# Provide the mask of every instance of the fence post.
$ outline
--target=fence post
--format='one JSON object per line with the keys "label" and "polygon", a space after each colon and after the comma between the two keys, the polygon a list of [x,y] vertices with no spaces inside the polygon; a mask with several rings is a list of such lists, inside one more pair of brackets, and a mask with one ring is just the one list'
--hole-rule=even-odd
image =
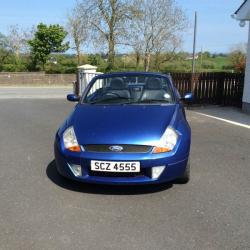
{"label": "fence post", "polygon": [[97,68],[96,66],[88,65],[90,64],[86,64],[78,67],[77,79],[77,83],[78,89],[77,87],[78,93],[78,95],[81,95],[88,84],[92,79],[93,78],[97,75],[102,74],[101,72],[96,72]]}
{"label": "fence post", "polygon": [[75,95],[79,96],[79,89],[80,81],[78,71],[76,74],[76,81],[71,82],[73,83],[73,92]]}
{"label": "fence post", "polygon": [[216,101],[217,103],[216,104],[220,105],[224,104],[224,89],[225,73],[223,72],[221,72],[219,76],[218,81],[216,95],[217,99],[216,97],[217,101]]}
{"label": "fence post", "polygon": [[193,73],[195,74],[191,74],[191,78],[190,91],[194,93],[194,90],[195,92],[197,82],[199,81],[200,73]]}
{"label": "fence post", "polygon": [[86,64],[78,67],[79,83],[79,92],[82,93],[85,88],[90,80],[95,76],[96,71],[97,67],[96,66],[88,65],[90,64]]}
{"label": "fence post", "polygon": [[189,92],[193,92],[194,88],[193,89],[194,85],[195,74],[192,73],[191,76],[189,88]]}

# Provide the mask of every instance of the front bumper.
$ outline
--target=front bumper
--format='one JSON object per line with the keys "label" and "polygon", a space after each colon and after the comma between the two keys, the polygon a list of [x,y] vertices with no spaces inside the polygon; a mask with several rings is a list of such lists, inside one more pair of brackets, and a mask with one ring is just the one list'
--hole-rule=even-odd
{"label": "front bumper", "polygon": [[[160,154],[144,153],[100,153],[86,152],[76,153],[65,150],[61,144],[58,137],[55,140],[54,148],[56,164],[58,172],[65,177],[74,180],[87,183],[119,185],[153,184],[169,182],[183,176],[188,162],[190,144],[182,147],[179,146],[174,152]],[[103,176],[102,174],[94,173],[90,170],[90,160],[111,161],[139,161],[141,166],[142,171],[140,175],[128,176]],[[165,169],[158,179],[151,179],[151,168],[157,166],[165,166]],[[78,177],[75,176],[70,169],[68,164],[80,165],[82,169],[82,176]]]}

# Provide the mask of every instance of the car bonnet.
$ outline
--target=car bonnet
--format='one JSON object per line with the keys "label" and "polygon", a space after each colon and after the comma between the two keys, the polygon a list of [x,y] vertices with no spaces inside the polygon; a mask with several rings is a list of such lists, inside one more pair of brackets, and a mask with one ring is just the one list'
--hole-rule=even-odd
{"label": "car bonnet", "polygon": [[146,145],[153,145],[154,142],[159,140],[167,127],[173,119],[174,115],[177,110],[176,105],[171,105],[78,105],[69,122],[74,128],[79,144],[83,145],[94,144],[123,144]]}

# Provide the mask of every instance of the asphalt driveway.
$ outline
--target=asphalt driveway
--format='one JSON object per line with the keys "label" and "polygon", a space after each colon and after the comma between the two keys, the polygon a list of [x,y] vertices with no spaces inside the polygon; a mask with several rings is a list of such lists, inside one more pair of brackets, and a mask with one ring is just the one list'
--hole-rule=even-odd
{"label": "asphalt driveway", "polygon": [[15,98],[22,99],[52,99],[65,98],[68,93],[72,92],[72,86],[70,85],[67,87],[17,87],[0,87],[0,99],[11,99]]}
{"label": "asphalt driveway", "polygon": [[250,129],[201,115],[195,111],[188,111],[188,118],[192,127],[193,139],[191,156],[192,176],[191,182],[186,185],[167,185],[152,187],[120,187],[92,186],[65,181],[57,175],[53,160],[53,140],[56,129],[74,106],[63,99],[0,99],[0,249],[142,249],[250,249]]}

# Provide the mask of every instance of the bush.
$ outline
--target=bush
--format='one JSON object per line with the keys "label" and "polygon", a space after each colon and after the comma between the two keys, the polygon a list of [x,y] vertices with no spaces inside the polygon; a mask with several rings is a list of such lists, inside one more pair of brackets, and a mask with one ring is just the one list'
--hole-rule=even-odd
{"label": "bush", "polygon": [[238,72],[243,72],[245,71],[246,63],[246,55],[240,51],[234,51],[230,54],[229,58],[230,58],[231,65],[232,64],[235,71]]}
{"label": "bush", "polygon": [[214,62],[208,61],[204,61],[202,64],[202,68],[205,69],[215,69],[216,68],[216,64]]}
{"label": "bush", "polygon": [[4,64],[2,67],[2,71],[7,72],[15,72],[16,70],[16,65],[12,64]]}
{"label": "bush", "polygon": [[45,70],[46,73],[49,74],[75,74],[77,71],[77,67],[75,66],[64,66],[60,65],[56,64],[58,65],[46,65]]}
{"label": "bush", "polygon": [[88,56],[88,63],[92,65],[96,66],[100,64],[101,59],[100,55],[95,54],[97,55],[92,54]]}
{"label": "bush", "polygon": [[77,67],[64,67],[63,73],[68,74],[75,74],[77,71]]}
{"label": "bush", "polygon": [[191,64],[187,62],[177,62],[173,63],[168,63],[165,67],[163,71],[166,72],[191,72]]}
{"label": "bush", "polygon": [[229,64],[227,65],[223,65],[222,68],[224,70],[233,70],[234,68],[234,66]]}

